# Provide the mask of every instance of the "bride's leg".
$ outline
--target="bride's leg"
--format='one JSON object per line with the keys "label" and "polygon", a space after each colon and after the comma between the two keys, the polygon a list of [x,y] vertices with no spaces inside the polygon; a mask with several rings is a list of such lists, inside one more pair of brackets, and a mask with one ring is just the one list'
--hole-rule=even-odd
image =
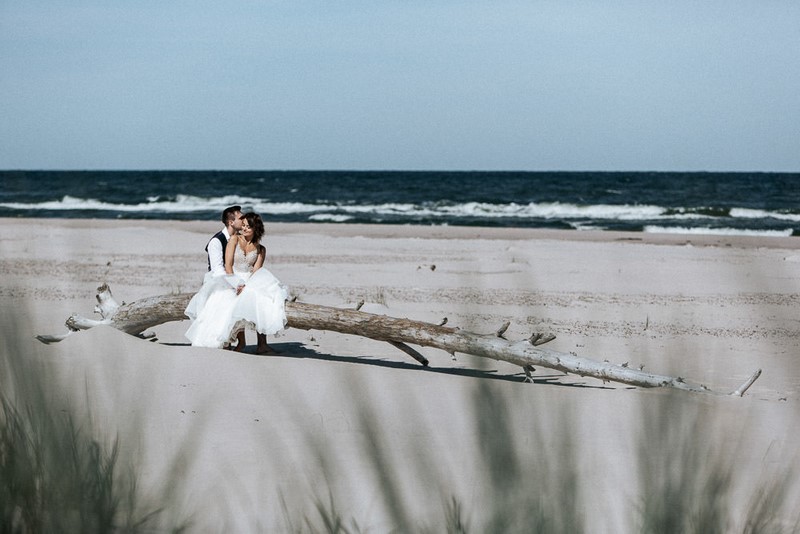
{"label": "bride's leg", "polygon": [[234,350],[238,352],[243,352],[246,346],[245,335],[244,330],[240,330],[236,335],[237,341],[238,342]]}

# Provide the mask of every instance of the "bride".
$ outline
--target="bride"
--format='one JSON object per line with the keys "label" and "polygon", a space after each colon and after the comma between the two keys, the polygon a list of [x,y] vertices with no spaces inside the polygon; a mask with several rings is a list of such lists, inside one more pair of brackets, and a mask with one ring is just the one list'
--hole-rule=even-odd
{"label": "bride", "polygon": [[220,348],[226,347],[236,340],[235,350],[243,351],[245,347],[245,328],[255,329],[258,334],[258,344],[256,352],[260,354],[273,352],[266,342],[266,337],[283,329],[286,323],[284,304],[289,295],[286,287],[263,266],[267,250],[259,243],[264,234],[264,226],[261,217],[253,212],[242,215],[242,231],[230,239],[225,250],[225,276],[207,276],[202,287],[192,298],[185,313],[194,321],[185,334],[193,346]]}

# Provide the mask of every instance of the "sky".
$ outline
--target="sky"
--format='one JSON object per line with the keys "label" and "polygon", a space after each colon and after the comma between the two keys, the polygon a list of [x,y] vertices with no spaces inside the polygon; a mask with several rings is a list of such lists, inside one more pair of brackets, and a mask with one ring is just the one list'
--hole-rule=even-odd
{"label": "sky", "polygon": [[0,0],[0,169],[219,169],[242,170],[325,169],[376,170],[800,171],[800,4],[797,0],[545,1],[465,0],[205,1]]}

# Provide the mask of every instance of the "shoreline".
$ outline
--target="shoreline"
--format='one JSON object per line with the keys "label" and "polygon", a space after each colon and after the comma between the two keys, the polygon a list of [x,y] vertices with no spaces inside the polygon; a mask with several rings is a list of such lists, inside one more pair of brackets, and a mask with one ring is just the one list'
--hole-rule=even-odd
{"label": "shoreline", "polygon": [[[537,228],[430,225],[303,222],[294,223],[277,222],[267,222],[267,235],[318,234],[345,237],[406,238],[411,237],[432,239],[495,239],[518,240],[549,240],[583,242],[623,242],[660,245],[688,245],[706,247],[758,248],[800,250],[800,237],[661,233],[588,230],[545,229]],[[105,219],[0,217],[0,225],[18,226],[33,225],[39,226],[54,222],[56,226],[79,229],[91,228],[96,226],[118,228],[137,226],[147,228],[172,228],[191,231],[212,231],[221,224],[214,221],[191,221],[167,219]]]}

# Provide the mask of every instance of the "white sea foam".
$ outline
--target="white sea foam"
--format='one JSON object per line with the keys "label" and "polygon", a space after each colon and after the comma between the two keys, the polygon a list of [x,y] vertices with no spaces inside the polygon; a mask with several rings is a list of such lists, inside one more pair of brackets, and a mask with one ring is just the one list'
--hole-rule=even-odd
{"label": "white sea foam", "polygon": [[582,231],[604,231],[609,229],[605,227],[592,224],[570,223],[570,227],[575,230]]}
{"label": "white sea foam", "polygon": [[308,217],[309,220],[319,222],[345,222],[354,218],[347,215],[325,214],[315,214]]}
{"label": "white sea foam", "polygon": [[664,209],[656,206],[608,205],[593,205],[583,206],[565,203],[558,203],[496,204],[473,202],[437,207],[436,211],[449,216],[494,217],[558,219],[604,219],[633,220],[658,218],[664,213]]}
{"label": "white sea foam", "polygon": [[146,203],[130,204],[109,203],[93,199],[86,199],[78,198],[67,195],[60,200],[47,201],[38,203],[0,203],[0,206],[11,209],[30,210],[75,211],[93,210],[99,211],[140,212],[150,212],[177,213],[216,210],[221,210],[230,205],[248,205],[259,201],[259,199],[237,196],[225,196],[208,199],[189,195],[178,195],[175,200],[159,200],[159,197],[150,197]]}
{"label": "white sea foam", "polygon": [[755,219],[772,218],[781,220],[794,221],[800,222],[800,214],[796,213],[794,214],[771,211],[754,209],[740,208],[733,208],[729,211],[731,216],[737,218]]}
{"label": "white sea foam", "polygon": [[[438,217],[457,218],[461,217],[480,218],[527,218],[550,219],[599,219],[634,220],[651,219],[698,218],[702,216],[690,215],[677,217],[664,215],[665,209],[655,206],[624,206],[604,205],[582,206],[561,203],[499,204],[469,202],[458,204],[440,204],[434,203],[412,204],[389,203],[377,205],[305,205],[310,211],[321,211],[334,210],[340,212],[356,214],[370,214],[424,217]],[[273,208],[276,204],[264,204],[264,208]]]}
{"label": "white sea foam", "polygon": [[256,212],[264,214],[286,215],[311,213],[331,211],[336,209],[336,206],[328,205],[319,205],[287,202],[283,203],[271,203],[261,200],[251,205],[248,209],[252,209]]}
{"label": "white sea foam", "polygon": [[758,230],[730,228],[686,227],[666,227],[651,225],[646,225],[643,230],[648,233],[685,234],[702,235],[751,236],[776,237],[787,237],[793,234],[793,229],[779,230]]}

